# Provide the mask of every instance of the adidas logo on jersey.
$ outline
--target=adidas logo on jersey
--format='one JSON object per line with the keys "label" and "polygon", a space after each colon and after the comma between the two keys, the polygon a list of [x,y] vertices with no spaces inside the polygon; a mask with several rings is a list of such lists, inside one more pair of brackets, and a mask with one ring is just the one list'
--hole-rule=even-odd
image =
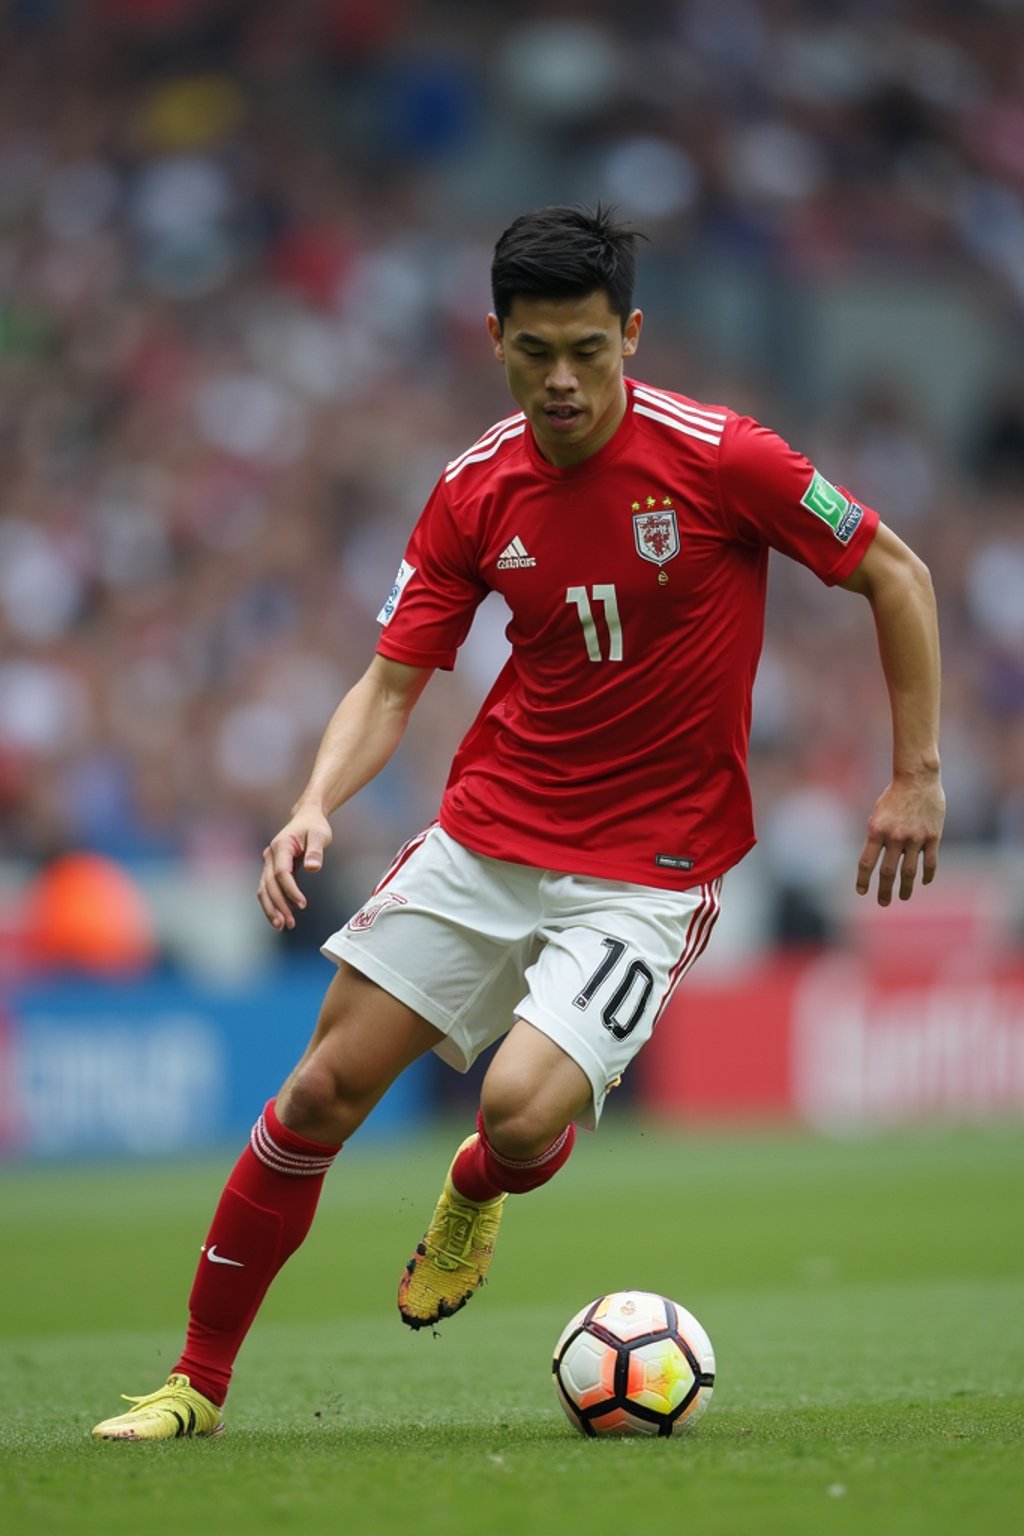
{"label": "adidas logo on jersey", "polygon": [[535,567],[538,561],[528,554],[521,540],[517,536],[506,546],[497,562],[497,569],[502,570]]}

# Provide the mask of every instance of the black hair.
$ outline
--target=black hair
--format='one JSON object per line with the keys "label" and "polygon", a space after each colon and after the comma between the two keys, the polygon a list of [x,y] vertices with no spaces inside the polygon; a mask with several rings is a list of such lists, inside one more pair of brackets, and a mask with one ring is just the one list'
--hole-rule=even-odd
{"label": "black hair", "polygon": [[625,323],[633,307],[637,239],[646,239],[643,233],[616,219],[616,210],[597,204],[593,211],[583,207],[550,206],[519,216],[502,234],[496,243],[491,272],[493,309],[502,328],[517,294],[552,299],[581,297],[601,289],[607,293],[610,309]]}

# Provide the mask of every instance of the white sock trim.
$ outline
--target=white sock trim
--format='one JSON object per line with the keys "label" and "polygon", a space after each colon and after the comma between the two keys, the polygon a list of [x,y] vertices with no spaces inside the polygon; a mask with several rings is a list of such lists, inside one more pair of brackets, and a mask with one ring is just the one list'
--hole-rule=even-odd
{"label": "white sock trim", "polygon": [[333,1152],[320,1156],[314,1154],[296,1153],[280,1147],[273,1139],[267,1127],[265,1115],[261,1115],[253,1127],[250,1138],[250,1144],[255,1155],[265,1166],[278,1173],[296,1176],[321,1176],[329,1170],[337,1154]]}
{"label": "white sock trim", "polygon": [[548,1148],[538,1156],[532,1159],[519,1160],[506,1157],[496,1151],[492,1144],[488,1140],[488,1146],[492,1156],[502,1166],[511,1170],[524,1171],[542,1166],[552,1159],[562,1150],[571,1130],[571,1126],[566,1126],[564,1130]]}

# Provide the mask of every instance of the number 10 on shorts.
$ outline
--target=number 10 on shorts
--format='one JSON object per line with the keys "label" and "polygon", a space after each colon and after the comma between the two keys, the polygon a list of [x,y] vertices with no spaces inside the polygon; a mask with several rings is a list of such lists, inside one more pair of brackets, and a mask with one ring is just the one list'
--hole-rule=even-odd
{"label": "number 10 on shorts", "polygon": [[[641,959],[635,957],[627,967],[601,1012],[602,1023],[617,1040],[625,1039],[633,1032],[643,1015],[654,987],[655,979],[650,967]],[[622,940],[608,936],[602,938],[602,947],[608,952],[573,1001],[576,1008],[585,1011],[600,988],[612,977],[628,947]]]}
{"label": "number 10 on shorts", "polygon": [[[606,659],[613,662],[622,661],[622,632],[617,603],[617,596],[614,584],[596,584],[590,591],[584,586],[569,587],[566,592],[566,603],[575,604],[583,631],[588,657],[593,662],[600,662]],[[591,600],[591,591],[594,603],[600,603],[603,607],[605,623],[608,634],[608,653],[606,658],[602,653],[601,638],[598,631]]]}

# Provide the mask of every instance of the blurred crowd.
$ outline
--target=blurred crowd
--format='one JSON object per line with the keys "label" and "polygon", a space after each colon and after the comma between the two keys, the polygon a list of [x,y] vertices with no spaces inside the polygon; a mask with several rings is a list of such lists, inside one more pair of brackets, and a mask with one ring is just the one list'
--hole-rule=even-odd
{"label": "blurred crowd", "polygon": [[[484,331],[492,240],[518,211],[547,202],[612,200],[648,233],[636,299],[656,306],[637,371],[652,383],[753,410],[879,511],[929,562],[941,604],[946,666],[944,746],[951,841],[1007,846],[1024,836],[1024,374],[1012,368],[1024,327],[1024,4],[1015,0],[708,0],[500,5],[478,0],[8,0],[0,31],[0,856],[33,864],[67,848],[92,849],[132,864],[166,857],[202,865],[255,859],[295,798],[328,713],[370,658],[378,612],[416,515],[441,467],[509,407]],[[867,608],[776,560],[751,756],[764,855],[780,890],[780,929],[808,926],[800,892],[834,878],[887,776],[888,717]],[[684,281],[723,265],[792,293],[882,270],[912,288],[923,276],[971,294],[1006,352],[951,434],[904,385],[880,373],[827,412],[816,411],[814,378],[770,367],[770,336],[725,364],[693,341]],[[399,757],[338,819],[340,870],[369,870],[433,814],[450,753],[503,658],[502,615],[486,604],[454,675],[432,681]]]}

